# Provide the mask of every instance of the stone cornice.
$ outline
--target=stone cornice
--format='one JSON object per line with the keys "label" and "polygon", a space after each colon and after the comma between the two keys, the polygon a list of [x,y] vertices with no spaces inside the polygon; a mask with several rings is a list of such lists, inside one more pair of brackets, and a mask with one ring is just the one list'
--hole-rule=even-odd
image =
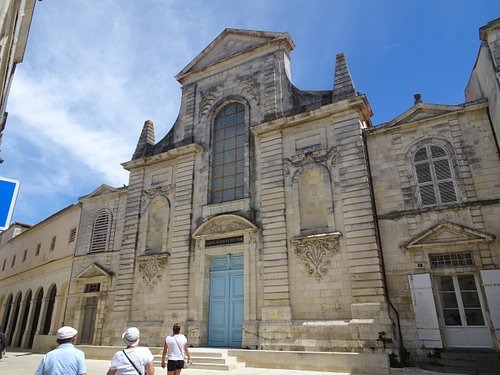
{"label": "stone cornice", "polygon": [[362,121],[369,121],[372,114],[371,108],[367,100],[365,95],[358,95],[358,96],[323,106],[317,109],[295,115],[274,120],[251,126],[250,128],[255,135],[260,135],[271,132],[280,131],[312,121],[316,121],[322,119],[335,116],[343,115],[347,112],[358,112]]}
{"label": "stone cornice", "polygon": [[176,159],[190,154],[202,152],[203,148],[201,145],[194,143],[188,145],[179,147],[160,154],[159,154],[122,163],[121,164],[123,168],[129,171],[146,166],[152,165],[158,163]]}
{"label": "stone cornice", "polygon": [[455,117],[457,114],[488,108],[488,103],[486,99],[454,106],[449,105],[429,104],[423,103],[416,105],[423,108],[432,109],[434,108],[439,109],[448,109],[448,112],[439,114],[438,115],[401,123],[393,124],[394,120],[386,123],[377,125],[374,127],[364,130],[365,133],[372,134],[378,134],[392,131],[399,130],[403,127],[407,129],[410,127],[420,127],[430,122],[436,122],[444,120],[449,117]]}

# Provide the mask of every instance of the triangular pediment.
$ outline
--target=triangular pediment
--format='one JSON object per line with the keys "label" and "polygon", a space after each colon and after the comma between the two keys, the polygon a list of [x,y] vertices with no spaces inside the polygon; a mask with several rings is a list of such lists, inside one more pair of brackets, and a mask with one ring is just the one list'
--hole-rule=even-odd
{"label": "triangular pediment", "polygon": [[119,189],[115,188],[112,187],[106,184],[102,184],[97,188],[89,194],[79,198],[81,199],[94,198],[96,197],[103,196],[110,194],[115,193],[119,191]]}
{"label": "triangular pediment", "polygon": [[269,44],[271,42],[278,40],[282,40],[290,52],[294,47],[294,44],[287,32],[271,32],[235,29],[226,29],[213,41],[175,77],[180,81],[186,75],[203,69],[207,67],[243,54]]}
{"label": "triangular pediment", "polygon": [[237,234],[248,232],[256,232],[258,228],[248,220],[238,215],[226,214],[224,215],[220,215],[210,219],[198,227],[193,234],[193,238],[205,238],[225,236],[231,236]]}
{"label": "triangular pediment", "polygon": [[391,127],[405,124],[426,119],[429,119],[443,115],[463,109],[464,108],[461,106],[445,105],[421,103],[417,104],[400,115],[382,126],[387,127]]}
{"label": "triangular pediment", "polygon": [[82,279],[98,277],[110,277],[113,275],[98,265],[94,263],[86,268],[82,271],[75,277],[78,279]]}
{"label": "triangular pediment", "polygon": [[410,241],[406,246],[408,249],[419,248],[426,248],[448,246],[486,242],[494,241],[495,237],[486,233],[472,229],[472,228],[450,223],[441,223],[421,234]]}

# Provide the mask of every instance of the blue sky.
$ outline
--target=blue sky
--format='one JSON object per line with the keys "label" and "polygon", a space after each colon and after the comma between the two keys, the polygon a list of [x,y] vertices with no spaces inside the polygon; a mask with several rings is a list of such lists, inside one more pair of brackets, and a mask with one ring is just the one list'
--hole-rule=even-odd
{"label": "blue sky", "polygon": [[412,106],[414,93],[421,92],[423,101],[431,103],[456,104],[464,102],[464,90],[480,46],[479,28],[500,15],[500,2],[496,0],[342,0],[135,0],[44,0],[36,4],[24,62],[17,66],[7,108],[9,114],[0,154],[5,160],[0,167],[0,176],[20,180],[20,189],[12,221],[35,224],[94,190],[103,183],[117,187],[128,184],[128,174],[119,164],[130,160],[145,119],[151,119],[155,124],[157,142],[163,137],[176,119],[180,102],[180,85],[173,77],[226,28],[235,28],[289,32],[296,45],[291,55],[292,80],[298,88],[306,90],[324,90],[332,88],[335,55],[344,52],[357,91],[365,93],[373,109],[375,125],[391,120]]}

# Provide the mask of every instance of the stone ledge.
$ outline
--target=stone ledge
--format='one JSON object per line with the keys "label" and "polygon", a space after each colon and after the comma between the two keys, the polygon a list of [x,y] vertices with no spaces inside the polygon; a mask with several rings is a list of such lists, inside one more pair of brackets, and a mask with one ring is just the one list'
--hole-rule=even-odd
{"label": "stone ledge", "polygon": [[238,362],[245,362],[247,367],[301,370],[314,371],[343,372],[353,374],[368,374],[375,375],[390,374],[388,356],[384,353],[358,353],[324,352],[284,351],[230,349],[229,349],[228,354],[237,358]]}

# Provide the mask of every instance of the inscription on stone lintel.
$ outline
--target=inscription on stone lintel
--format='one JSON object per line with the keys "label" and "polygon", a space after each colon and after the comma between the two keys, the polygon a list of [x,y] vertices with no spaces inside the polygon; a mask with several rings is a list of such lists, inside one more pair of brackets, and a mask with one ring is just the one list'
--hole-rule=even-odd
{"label": "inscription on stone lintel", "polygon": [[233,237],[221,238],[216,239],[206,240],[205,243],[205,247],[216,246],[231,244],[238,243],[243,243],[244,239],[244,236],[237,236]]}

